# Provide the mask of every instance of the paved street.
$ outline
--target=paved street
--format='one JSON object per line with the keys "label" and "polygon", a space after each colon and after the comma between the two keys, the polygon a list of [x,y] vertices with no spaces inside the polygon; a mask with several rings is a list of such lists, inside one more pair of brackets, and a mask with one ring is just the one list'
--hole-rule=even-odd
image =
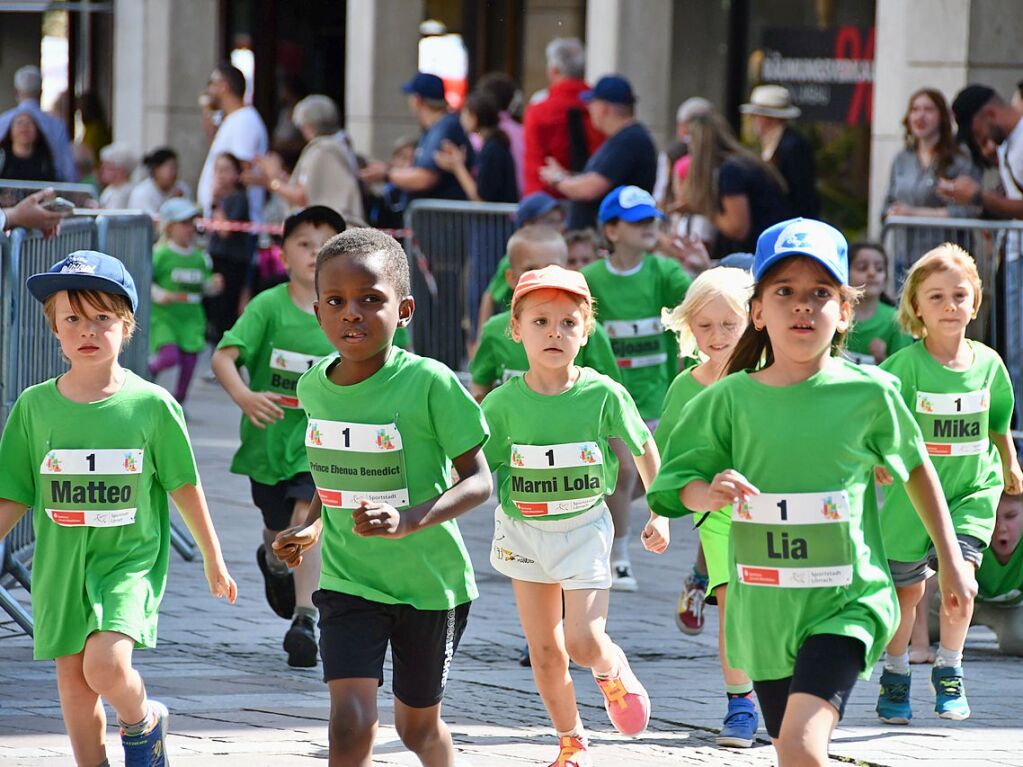
{"label": "paved street", "polygon": [[[240,589],[239,603],[233,607],[209,598],[200,561],[186,562],[172,553],[169,587],[161,612],[159,648],[135,656],[152,696],[165,702],[172,712],[170,750],[174,765],[242,765],[246,767],[303,765],[326,760],[327,692],[316,671],[289,670],[279,644],[287,625],[267,609],[253,554],[260,539],[258,511],[250,507],[247,480],[226,472],[235,442],[237,412],[216,386],[197,380],[189,407],[193,441],[227,560]],[[712,744],[724,707],[715,648],[717,612],[710,608],[705,634],[692,639],[677,632],[672,616],[678,586],[692,560],[695,538],[685,522],[677,522],[673,547],[660,559],[635,547],[633,557],[641,587],[638,593],[612,595],[610,629],[650,691],[655,706],[649,734],[635,741],[617,736],[607,722],[597,690],[587,672],[576,673],[583,716],[593,738],[596,763],[602,767],[662,767],[667,764],[771,765],[773,753],[762,731],[763,745],[748,751],[724,751]],[[464,766],[489,767],[550,764],[555,743],[529,673],[516,662],[521,639],[509,583],[490,570],[488,559],[493,502],[463,518],[462,528],[475,562],[481,593],[452,670],[445,708]],[[1023,680],[1023,660],[999,656],[991,632],[975,628],[967,646],[967,676],[974,717],[963,723],[940,722],[931,712],[926,667],[916,667],[913,700],[918,719],[908,728],[881,727],[872,714],[877,682],[859,684],[832,747],[835,760],[866,765],[1023,765],[1023,734],[1017,717]],[[0,766],[56,766],[73,764],[62,725],[51,663],[31,662],[31,644],[5,616],[0,626]],[[374,764],[411,766],[418,763],[403,750],[393,728],[389,697],[381,695],[381,726]],[[121,765],[120,747],[114,727],[108,737],[111,765]],[[644,514],[637,503],[633,525],[638,529]]]}

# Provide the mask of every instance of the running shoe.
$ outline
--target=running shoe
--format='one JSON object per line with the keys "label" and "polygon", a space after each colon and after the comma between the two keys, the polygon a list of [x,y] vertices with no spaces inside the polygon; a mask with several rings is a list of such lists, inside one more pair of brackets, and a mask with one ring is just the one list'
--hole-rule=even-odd
{"label": "running shoe", "polygon": [[954,667],[933,667],[931,674],[931,684],[932,690],[935,694],[935,710],[941,718],[957,721],[961,721],[970,717],[971,711],[966,696],[963,669],[961,665]]}
{"label": "running shoe", "polygon": [[611,590],[623,592],[635,592],[638,588],[638,584],[636,579],[633,574],[631,563],[627,560],[620,560],[612,563],[612,579]]}
{"label": "running shoe", "polygon": [[676,615],[676,623],[680,631],[688,635],[699,635],[704,629],[704,610],[707,587],[708,583],[706,579],[696,579],[691,576],[686,578],[683,589],[678,600]]}
{"label": "running shoe", "polygon": [[314,622],[312,618],[306,615],[298,615],[294,619],[292,624],[285,636],[283,642],[283,648],[288,654],[288,665],[297,668],[310,668],[316,666],[318,649]]}
{"label": "running shoe", "polygon": [[296,602],[294,580],[291,570],[284,574],[276,574],[269,567],[266,561],[266,549],[263,543],[257,548],[256,559],[264,580],[265,596],[268,604],[279,617],[290,620],[293,616]]}
{"label": "running shoe", "polygon": [[596,683],[604,698],[606,711],[611,722],[621,734],[629,736],[638,735],[646,729],[651,713],[651,706],[648,693],[632,671],[627,659],[621,648],[614,644],[615,652],[618,658],[618,672],[616,676],[604,679],[594,676]]}
{"label": "running shoe", "polygon": [[166,739],[169,716],[167,708],[161,703],[150,699],[148,703],[149,716],[152,720],[148,728],[142,733],[131,735],[126,734],[122,726],[121,737],[124,752],[124,767],[166,767],[169,763],[166,753]]}
{"label": "running shoe", "polygon": [[751,696],[729,698],[727,713],[721,730],[716,739],[717,745],[725,747],[740,748],[750,748],[754,742],[759,724],[759,719],[756,706]]}
{"label": "running shoe", "polygon": [[900,674],[885,668],[880,679],[880,691],[876,709],[878,717],[887,724],[908,724],[912,718],[912,712],[910,700],[912,674]]}
{"label": "running shoe", "polygon": [[559,754],[556,760],[549,765],[549,767],[592,767],[593,763],[588,752],[585,738],[579,738],[571,736],[561,736],[559,740]]}

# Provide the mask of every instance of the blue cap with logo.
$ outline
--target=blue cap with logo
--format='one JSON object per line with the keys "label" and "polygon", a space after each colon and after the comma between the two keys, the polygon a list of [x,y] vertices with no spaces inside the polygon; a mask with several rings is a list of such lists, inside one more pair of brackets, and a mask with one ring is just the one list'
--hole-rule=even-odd
{"label": "blue cap with logo", "polygon": [[592,89],[582,92],[579,97],[585,102],[596,99],[616,104],[629,105],[635,104],[637,100],[628,79],[620,75],[606,75],[598,80]]}
{"label": "blue cap with logo", "polygon": [[516,226],[520,228],[531,221],[545,215],[559,206],[559,201],[549,194],[541,191],[533,193],[522,198],[519,203],[515,216]]}
{"label": "blue cap with logo", "polygon": [[402,91],[407,94],[414,94],[420,96],[421,98],[440,101],[445,99],[445,91],[443,81],[438,75],[422,72],[417,72],[413,78],[403,84]]}
{"label": "blue cap with logo", "polygon": [[848,285],[848,247],[846,239],[837,229],[826,223],[812,219],[796,218],[777,223],[765,230],[758,238],[753,269],[755,279],[760,280],[766,271],[786,257],[802,255],[817,261],[841,284]]}
{"label": "blue cap with logo", "polygon": [[62,290],[92,290],[125,296],[130,301],[133,312],[137,310],[138,296],[134,280],[120,260],[107,254],[90,250],[80,250],[74,252],[55,264],[46,272],[33,275],[28,278],[26,285],[29,291],[38,301],[43,302],[51,295]]}
{"label": "blue cap with logo", "polygon": [[602,200],[598,213],[598,221],[602,225],[615,220],[622,220],[630,223],[634,223],[652,218],[664,218],[651,194],[636,186],[625,185],[615,188]]}

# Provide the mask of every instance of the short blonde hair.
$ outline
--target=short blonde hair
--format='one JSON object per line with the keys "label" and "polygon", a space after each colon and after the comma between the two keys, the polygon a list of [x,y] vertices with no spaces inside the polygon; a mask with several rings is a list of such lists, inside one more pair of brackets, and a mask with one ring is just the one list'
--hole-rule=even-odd
{"label": "short blonde hair", "polygon": [[744,319],[748,318],[748,305],[754,289],[754,280],[751,273],[743,269],[728,267],[716,267],[703,272],[693,282],[688,289],[683,302],[671,310],[662,309],[662,322],[666,329],[674,331],[678,335],[680,357],[693,357],[698,350],[695,336],[690,325],[691,319],[712,301],[719,298],[724,299],[737,315]]}
{"label": "short blonde hair", "polygon": [[907,274],[900,295],[897,318],[903,330],[919,340],[927,336],[927,330],[917,313],[917,294],[923,282],[933,274],[951,270],[957,270],[962,272],[973,288],[974,294],[973,316],[975,317],[982,301],[982,283],[974,260],[967,251],[957,244],[947,242],[931,250],[914,263]]}
{"label": "short blonde hair", "polygon": [[[131,339],[136,327],[136,323],[129,299],[123,295],[94,290],[67,290],[68,298],[72,309],[79,315],[84,315],[86,305],[97,311],[104,311],[112,314],[124,323],[123,340],[125,344]],[[56,292],[46,298],[43,305],[44,315],[52,332],[56,333]]]}

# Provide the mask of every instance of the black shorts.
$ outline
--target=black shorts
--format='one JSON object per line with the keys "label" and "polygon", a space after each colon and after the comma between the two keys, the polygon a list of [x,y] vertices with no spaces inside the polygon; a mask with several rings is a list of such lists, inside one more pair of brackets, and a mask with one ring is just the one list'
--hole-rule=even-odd
{"label": "black shorts", "polygon": [[782,679],[753,682],[768,735],[778,739],[789,695],[796,693],[806,693],[822,699],[831,704],[838,712],[840,720],[855,683],[865,664],[865,646],[859,639],[831,634],[823,634],[810,636],[797,653],[793,675]]}
{"label": "black shorts", "polygon": [[393,677],[392,688],[395,697],[410,708],[428,708],[441,702],[452,658],[466,626],[470,603],[465,603],[448,610],[420,610],[406,604],[385,604],[330,590],[320,589],[313,594],[313,602],[319,611],[320,651],[325,681],[355,678],[376,678],[382,686],[384,661],[389,643],[391,648]]}
{"label": "black shorts", "polygon": [[261,511],[265,526],[268,530],[279,532],[291,526],[292,515],[296,501],[312,502],[316,489],[314,481],[310,472],[303,472],[273,485],[265,484],[250,480],[253,504]]}

